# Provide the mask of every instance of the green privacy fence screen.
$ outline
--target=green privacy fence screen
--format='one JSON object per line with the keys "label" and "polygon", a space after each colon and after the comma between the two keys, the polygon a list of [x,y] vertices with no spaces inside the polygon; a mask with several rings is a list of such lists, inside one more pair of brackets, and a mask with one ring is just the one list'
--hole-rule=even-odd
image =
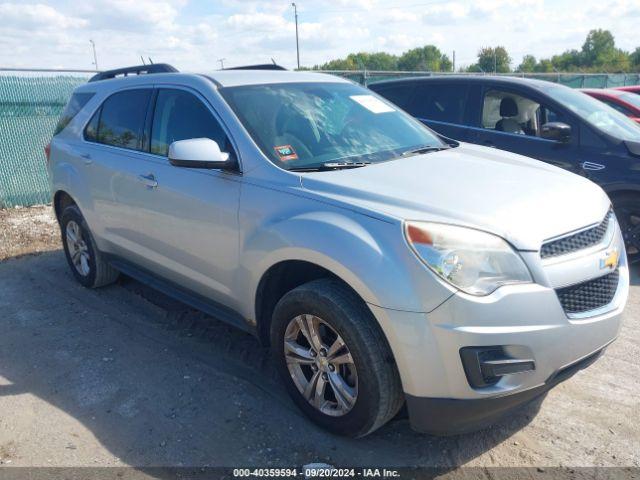
{"label": "green privacy fence screen", "polygon": [[[44,147],[50,139],[58,118],[75,87],[87,81],[91,74],[87,72],[33,71],[9,71],[0,69],[0,208],[48,203],[50,199],[49,186],[45,164]],[[586,87],[608,87],[640,84],[640,76],[636,74],[543,74],[528,76],[556,82],[575,88]],[[332,71],[326,72],[346,77],[366,85],[383,79],[430,75],[430,72],[384,72]]]}
{"label": "green privacy fence screen", "polygon": [[50,199],[49,187],[45,163],[44,148],[50,139],[58,118],[75,87],[86,82],[89,77],[89,73],[55,72],[27,72],[1,71],[0,76],[0,208],[48,203]]}

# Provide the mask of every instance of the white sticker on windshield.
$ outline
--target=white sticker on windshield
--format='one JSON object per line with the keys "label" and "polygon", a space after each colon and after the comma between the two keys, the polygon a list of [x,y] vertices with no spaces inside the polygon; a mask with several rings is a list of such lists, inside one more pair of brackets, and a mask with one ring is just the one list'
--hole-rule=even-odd
{"label": "white sticker on windshield", "polygon": [[371,95],[351,95],[350,98],[372,112],[377,114],[382,113],[393,112],[396,110],[390,106],[379,99]]}

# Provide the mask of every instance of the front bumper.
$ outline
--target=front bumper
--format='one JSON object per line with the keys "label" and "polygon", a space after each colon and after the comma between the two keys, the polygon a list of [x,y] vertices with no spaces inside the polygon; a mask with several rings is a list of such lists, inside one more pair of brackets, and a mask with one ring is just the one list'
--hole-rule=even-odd
{"label": "front bumper", "polygon": [[470,399],[425,398],[406,395],[406,399],[412,428],[418,432],[444,436],[462,434],[483,428],[499,420],[518,408],[532,401],[543,394],[556,385],[569,378],[578,371],[585,368],[598,359],[603,352],[604,348],[555,373],[542,385],[516,393],[497,397]]}
{"label": "front bumper", "polygon": [[[528,253],[527,264],[539,266],[533,270],[535,283],[505,286],[485,297],[475,297],[459,292],[429,313],[405,312],[370,306],[389,342],[401,377],[412,424],[416,430],[442,434],[468,431],[490,423],[513,408],[547,391],[573,371],[575,366],[584,366],[582,361],[601,351],[618,336],[629,289],[629,277],[626,257],[622,257],[619,266],[619,285],[614,299],[606,308],[575,317],[564,312],[555,289],[562,286],[568,275],[575,275],[570,281],[588,280],[593,273],[584,271],[597,263],[603,251],[615,247],[624,252],[621,235],[617,232],[614,241],[600,251],[591,251],[588,256],[570,258],[565,272],[556,261],[553,266],[542,265],[536,253]],[[520,352],[526,351],[535,362],[535,370],[505,375],[493,384],[479,388],[472,386],[465,372],[460,354],[462,347],[504,346],[506,351]]]}

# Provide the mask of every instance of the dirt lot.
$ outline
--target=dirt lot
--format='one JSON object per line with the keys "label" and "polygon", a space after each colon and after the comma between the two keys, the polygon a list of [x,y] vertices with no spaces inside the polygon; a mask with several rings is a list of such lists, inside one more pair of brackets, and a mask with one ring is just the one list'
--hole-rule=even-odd
{"label": "dirt lot", "polygon": [[60,248],[57,227],[47,207],[0,211],[0,307],[2,326],[0,337],[0,464],[20,466],[104,466],[111,465],[164,466],[302,465],[316,461],[335,465],[440,466],[640,466],[640,283],[637,270],[622,335],[593,366],[552,390],[543,402],[528,406],[512,418],[475,434],[440,439],[411,432],[406,419],[399,418],[366,439],[352,440],[335,437],[317,429],[299,414],[275,379],[268,356],[251,337],[193,311],[130,280],[96,291],[85,290],[72,280]]}
{"label": "dirt lot", "polygon": [[0,209],[0,261],[9,258],[18,257],[22,255],[61,249],[60,235],[52,208],[47,206],[38,206],[29,208]]}

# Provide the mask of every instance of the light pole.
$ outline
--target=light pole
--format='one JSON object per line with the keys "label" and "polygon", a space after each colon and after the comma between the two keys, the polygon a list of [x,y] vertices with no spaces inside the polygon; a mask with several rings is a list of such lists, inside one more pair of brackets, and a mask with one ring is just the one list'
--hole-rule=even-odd
{"label": "light pole", "polygon": [[299,49],[298,28],[298,20],[297,7],[295,2],[292,2],[291,6],[292,5],[294,9],[295,22],[296,38],[296,43],[297,61],[297,65],[298,71],[300,68],[300,56]]}
{"label": "light pole", "polygon": [[95,43],[91,38],[90,40],[89,40],[92,46],[94,61],[93,63],[95,66],[96,71],[99,70],[98,64],[97,61],[97,57]]}
{"label": "light pole", "polygon": [[224,69],[224,60],[225,62],[226,58],[221,58],[217,60],[219,61],[217,62],[220,62],[221,69]]}

